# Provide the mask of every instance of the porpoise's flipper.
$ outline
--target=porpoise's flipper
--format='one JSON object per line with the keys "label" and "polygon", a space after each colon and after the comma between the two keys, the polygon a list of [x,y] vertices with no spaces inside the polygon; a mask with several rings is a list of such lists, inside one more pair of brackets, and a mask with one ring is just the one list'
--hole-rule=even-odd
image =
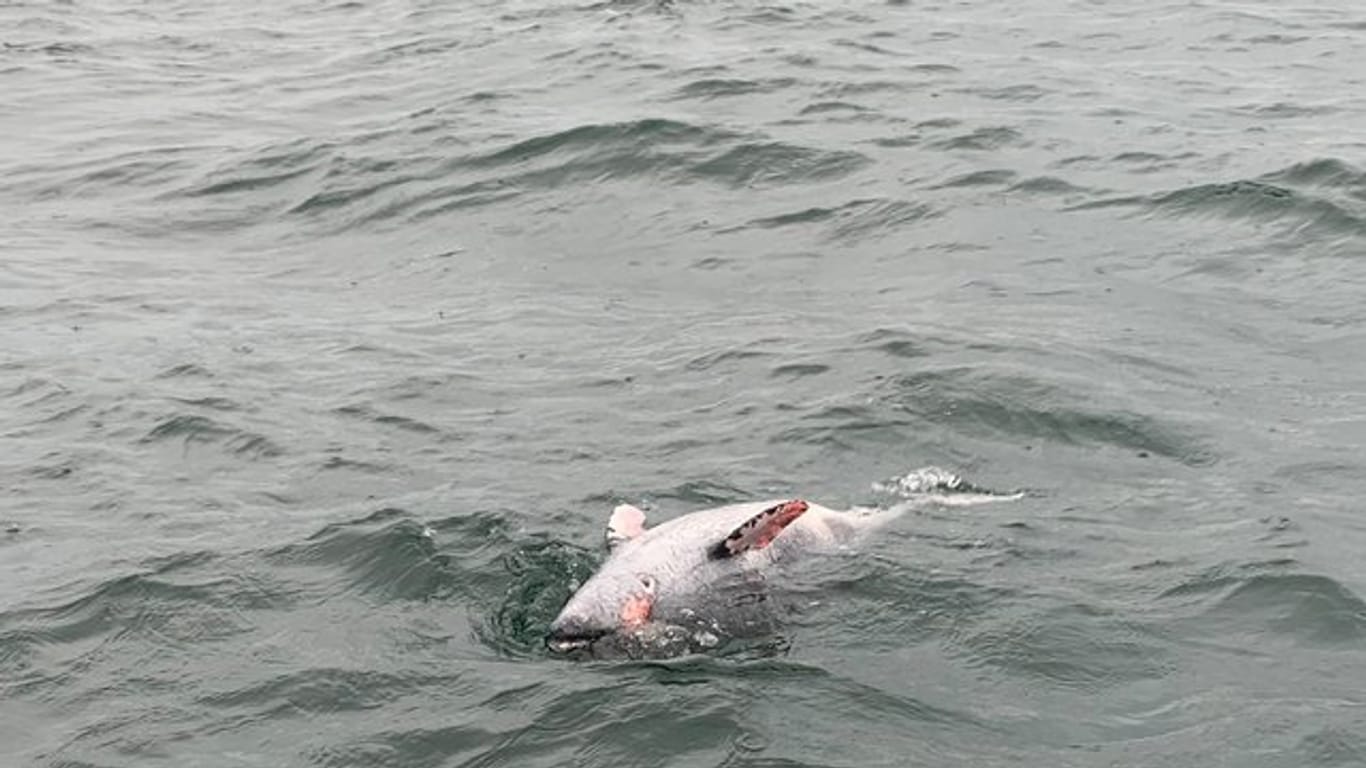
{"label": "porpoise's flipper", "polygon": [[606,539],[609,549],[614,549],[623,543],[637,537],[645,531],[645,513],[635,506],[628,504],[623,504],[616,507],[609,519],[606,531]]}
{"label": "porpoise's flipper", "polygon": [[739,555],[747,551],[761,549],[765,547],[790,524],[808,510],[807,502],[800,500],[793,500],[770,507],[755,515],[738,527],[724,539],[709,550],[710,559],[722,559]]}

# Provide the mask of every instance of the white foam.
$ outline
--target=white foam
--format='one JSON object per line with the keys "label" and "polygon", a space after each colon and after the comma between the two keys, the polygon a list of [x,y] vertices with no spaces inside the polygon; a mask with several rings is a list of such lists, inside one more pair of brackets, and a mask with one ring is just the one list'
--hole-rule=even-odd
{"label": "white foam", "polygon": [[888,512],[905,511],[930,505],[961,507],[1016,500],[1024,497],[1024,492],[997,493],[979,488],[965,481],[960,475],[938,467],[931,466],[913,470],[902,476],[874,483],[872,487],[875,492],[894,496],[901,500],[889,507]]}
{"label": "white foam", "polygon": [[906,497],[924,494],[934,490],[954,490],[964,485],[961,476],[938,467],[931,466],[913,470],[902,476],[879,482],[873,483],[873,491]]}

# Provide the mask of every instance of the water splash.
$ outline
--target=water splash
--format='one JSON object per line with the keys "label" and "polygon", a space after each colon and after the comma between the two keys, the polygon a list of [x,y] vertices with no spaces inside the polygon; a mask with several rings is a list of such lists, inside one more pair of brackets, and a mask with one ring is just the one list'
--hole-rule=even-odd
{"label": "water splash", "polygon": [[924,504],[934,504],[944,506],[968,506],[993,502],[1018,500],[1026,494],[1022,491],[1004,493],[981,487],[967,481],[960,475],[938,467],[927,466],[890,479],[872,483],[874,493],[896,500],[898,507],[902,504],[917,506]]}

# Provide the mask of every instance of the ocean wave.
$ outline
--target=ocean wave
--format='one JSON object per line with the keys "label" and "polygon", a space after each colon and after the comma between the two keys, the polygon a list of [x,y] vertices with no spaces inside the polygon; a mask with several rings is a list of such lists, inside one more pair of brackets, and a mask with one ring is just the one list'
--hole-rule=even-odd
{"label": "ocean wave", "polygon": [[1215,216],[1262,225],[1275,225],[1288,235],[1304,238],[1313,236],[1356,237],[1366,235],[1366,185],[1366,173],[1342,161],[1326,158],[1296,164],[1253,179],[1204,183],[1152,195],[1117,197],[1087,202],[1073,206],[1070,210],[1088,210],[1114,207],[1139,209],[1151,215],[1190,216]]}
{"label": "ocean wave", "polygon": [[820,224],[823,237],[834,242],[852,243],[865,239],[890,235],[913,223],[941,215],[939,211],[927,204],[894,199],[860,199],[835,207],[816,207],[750,220],[742,228],[776,229],[809,224]]}
{"label": "ocean wave", "polygon": [[1179,622],[1186,631],[1197,636],[1214,638],[1259,637],[1265,642],[1285,641],[1327,648],[1355,649],[1366,636],[1366,601],[1338,580],[1325,575],[1304,572],[1294,567],[1293,561],[1281,561],[1281,566],[1269,568],[1264,564],[1251,564],[1232,570],[1223,568],[1197,575],[1167,590],[1162,597],[1169,599],[1178,598],[1191,606],[1181,611],[1187,616]]}
{"label": "ocean wave", "polygon": [[995,667],[1010,675],[1041,680],[1051,685],[1078,690],[1094,690],[1146,680],[1162,679],[1176,670],[1169,645],[1161,634],[1139,623],[1086,606],[1057,607],[1045,612],[1008,619],[987,620],[982,626],[964,631],[956,644],[966,655],[967,664]]}
{"label": "ocean wave", "polygon": [[1194,466],[1206,465],[1218,458],[1206,441],[1181,426],[1147,414],[1119,409],[1091,407],[1079,394],[1071,394],[1051,383],[1021,375],[999,374],[967,367],[930,369],[887,377],[878,387],[877,393],[863,402],[831,404],[801,415],[800,424],[780,431],[773,441],[839,445],[872,440],[882,445],[904,442],[931,425],[952,429],[958,434],[1045,441],[1057,445],[1085,446],[1108,445],[1135,454],[1160,456]]}
{"label": "ocean wave", "polygon": [[792,87],[797,81],[792,78],[772,78],[759,80],[707,78],[695,81],[684,86],[678,90],[675,97],[681,99],[701,99],[705,100],[772,92]]}
{"label": "ocean wave", "polygon": [[[138,442],[145,445],[173,442],[179,443],[187,449],[193,445],[219,445],[232,455],[256,460],[276,458],[286,453],[285,448],[264,434],[230,425],[223,420],[196,413],[175,413],[161,418]],[[194,404],[215,411],[224,411],[219,402],[198,400]]]}
{"label": "ocean wave", "polygon": [[[869,159],[851,151],[824,150],[781,142],[754,142],[728,130],[663,119],[645,119],[621,123],[583,125],[521,141],[494,150],[443,161],[421,158],[400,163],[395,160],[364,167],[349,159],[347,168],[335,168],[317,179],[321,188],[287,207],[286,213],[311,218],[336,216],[342,228],[395,221],[416,220],[462,208],[477,207],[577,184],[598,184],[640,177],[679,183],[703,181],[731,186],[788,185],[836,179],[867,166]],[[208,189],[249,189],[254,176],[212,182]],[[287,174],[272,173],[264,177],[272,183],[285,183],[304,174],[303,169]]]}

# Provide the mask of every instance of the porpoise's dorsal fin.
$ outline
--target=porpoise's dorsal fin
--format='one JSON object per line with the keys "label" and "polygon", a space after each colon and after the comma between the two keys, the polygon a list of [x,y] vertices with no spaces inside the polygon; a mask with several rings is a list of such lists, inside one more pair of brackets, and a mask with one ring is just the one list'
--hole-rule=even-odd
{"label": "porpoise's dorsal fin", "polygon": [[809,505],[805,501],[797,499],[781,503],[765,509],[744,522],[724,539],[711,548],[709,554],[712,559],[722,559],[735,556],[747,551],[761,549],[765,547],[790,524],[807,511]]}
{"label": "porpoise's dorsal fin", "polygon": [[606,539],[609,549],[614,549],[623,543],[639,536],[645,531],[646,515],[641,509],[629,504],[622,504],[615,507],[609,519],[606,531]]}

